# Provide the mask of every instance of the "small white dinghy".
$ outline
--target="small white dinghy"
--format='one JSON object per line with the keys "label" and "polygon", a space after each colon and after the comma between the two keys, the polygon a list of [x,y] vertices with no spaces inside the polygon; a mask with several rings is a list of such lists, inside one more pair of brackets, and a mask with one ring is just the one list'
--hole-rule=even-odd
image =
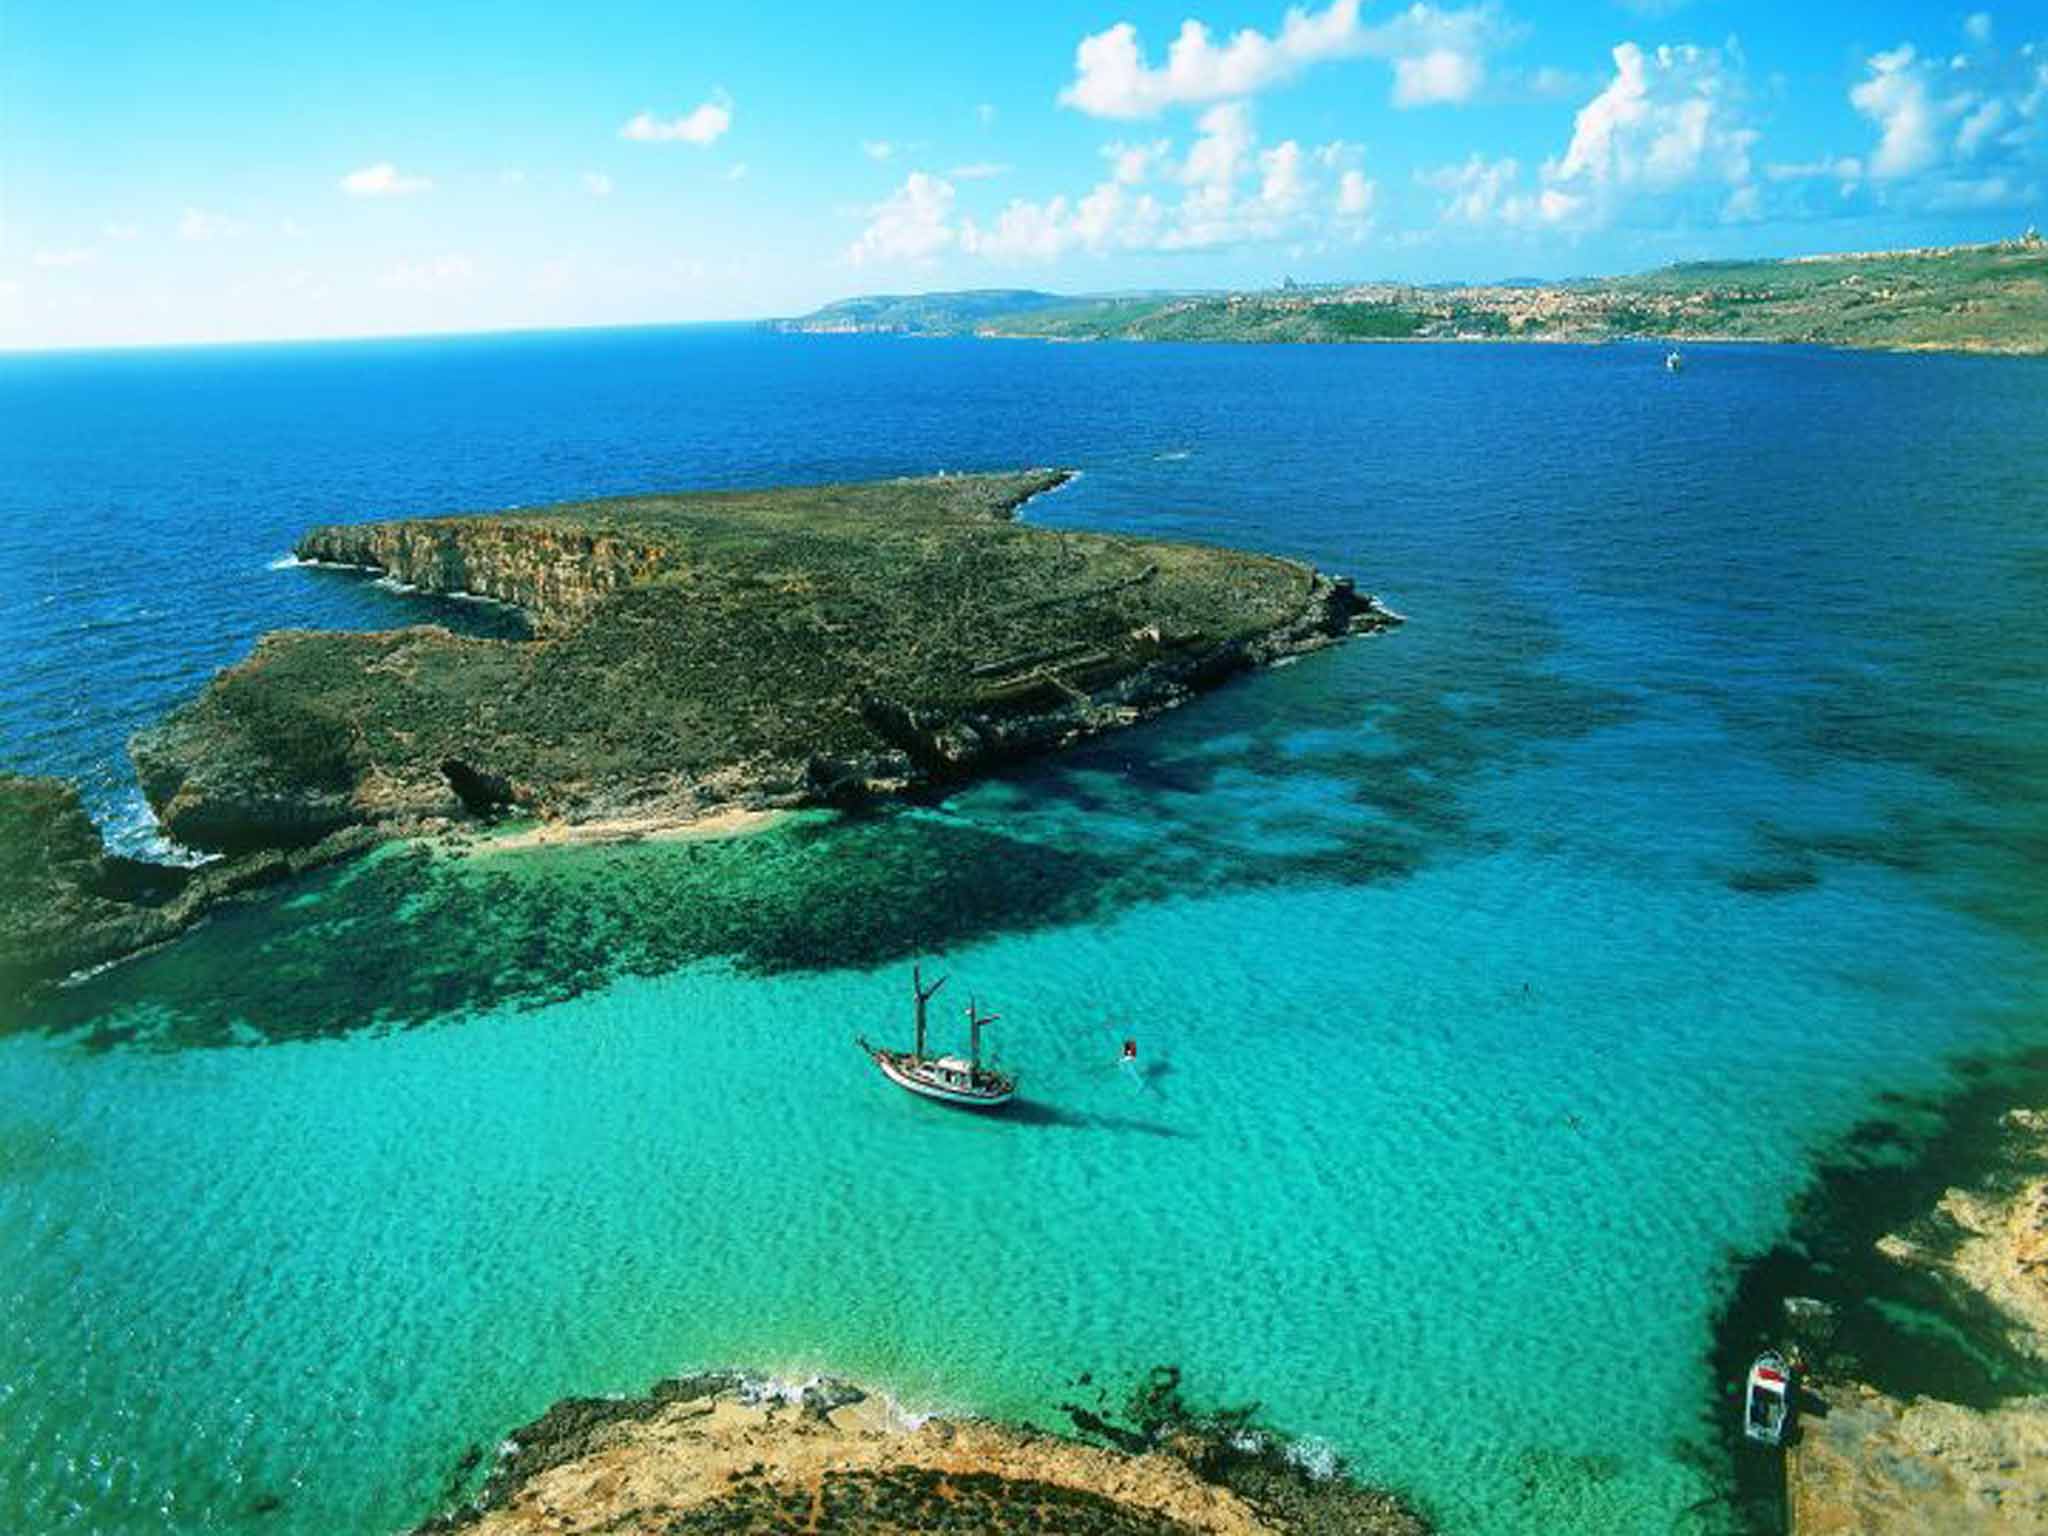
{"label": "small white dinghy", "polygon": [[999,1016],[981,1014],[971,1001],[967,1011],[970,1024],[970,1056],[926,1056],[926,1003],[946,983],[943,977],[929,989],[922,987],[921,973],[914,968],[915,1042],[911,1051],[899,1051],[873,1046],[862,1036],[856,1042],[887,1079],[913,1094],[947,1104],[971,1108],[997,1108],[1009,1102],[1015,1095],[1016,1078],[981,1062],[980,1031]]}
{"label": "small white dinghy", "polygon": [[1793,1371],[1781,1354],[1768,1350],[1758,1357],[1750,1368],[1745,1395],[1744,1430],[1748,1438],[1773,1447],[1782,1444],[1792,1419],[1796,1388]]}

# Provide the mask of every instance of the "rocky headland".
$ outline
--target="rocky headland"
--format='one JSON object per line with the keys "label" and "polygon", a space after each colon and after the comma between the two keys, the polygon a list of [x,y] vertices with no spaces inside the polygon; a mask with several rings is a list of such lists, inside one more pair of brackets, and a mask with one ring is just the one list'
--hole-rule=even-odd
{"label": "rocky headland", "polygon": [[565,1400],[507,1438],[474,1497],[462,1493],[484,1461],[478,1446],[453,1469],[449,1509],[420,1526],[415,1536],[466,1530],[485,1536],[566,1536],[602,1532],[837,1532],[849,1536],[907,1536],[939,1530],[991,1533],[1060,1532],[1078,1536],[1323,1536],[1426,1536],[1427,1523],[1395,1496],[1356,1485],[1336,1470],[1311,1474],[1280,1439],[1247,1426],[1248,1414],[1191,1414],[1179,1400],[1177,1373],[1160,1370],[1134,1391],[1128,1424],[1090,1417],[1099,1443],[980,1419],[915,1417],[849,1383],[825,1379],[793,1387],[728,1371],[665,1380],[640,1397]]}
{"label": "rocky headland", "polygon": [[1898,1316],[1918,1319],[1917,1332],[1956,1339],[1983,1373],[1979,1380],[1916,1369],[1870,1335],[1843,1348],[1834,1306],[1805,1297],[1786,1304],[1787,1326],[1809,1364],[1807,1407],[1785,1458],[1785,1523],[1794,1536],[1951,1536],[2048,1530],[2048,1376],[2037,1367],[2048,1362],[2048,1113],[2024,1109],[2007,1112],[1988,1133],[1989,1152],[1914,1217],[1872,1244],[1877,1261],[1920,1292],[1890,1299]]}
{"label": "rocky headland", "polygon": [[0,810],[14,830],[1,874],[0,981],[47,979],[169,937],[219,897],[382,840],[522,815],[555,830],[651,829],[802,805],[835,804],[938,785],[1150,716],[1246,670],[1400,621],[1371,597],[1300,562],[1218,548],[1025,526],[1015,510],[1070,478],[1058,470],[635,498],[521,511],[314,528],[297,543],[300,560],[377,573],[425,591],[516,604],[531,630],[527,639],[468,638],[431,624],[380,633],[277,632],[130,746],[141,784],[166,833],[184,847],[225,856],[196,875],[108,859],[73,796],[44,780],[0,782]]}

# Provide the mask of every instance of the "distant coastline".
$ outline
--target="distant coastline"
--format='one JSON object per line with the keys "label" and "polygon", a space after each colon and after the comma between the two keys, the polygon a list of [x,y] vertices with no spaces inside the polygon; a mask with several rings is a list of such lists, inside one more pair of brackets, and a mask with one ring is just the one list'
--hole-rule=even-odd
{"label": "distant coastline", "polygon": [[870,334],[1062,341],[1199,341],[1253,343],[1464,342],[1598,342],[1649,338],[1672,342],[1785,342],[1880,350],[2048,355],[2048,243],[2032,228],[2016,239],[1991,244],[1680,265],[1632,276],[1581,280],[1430,286],[1388,282],[1299,286],[1240,292],[1066,296],[1024,289],[852,298],[768,326],[792,334]]}

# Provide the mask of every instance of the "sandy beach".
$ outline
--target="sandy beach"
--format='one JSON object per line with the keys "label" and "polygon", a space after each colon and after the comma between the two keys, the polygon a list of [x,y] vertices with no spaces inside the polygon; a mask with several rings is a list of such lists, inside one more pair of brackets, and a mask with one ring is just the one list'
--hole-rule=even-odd
{"label": "sandy beach", "polygon": [[791,814],[784,810],[723,806],[693,816],[667,811],[632,816],[575,821],[545,820],[509,830],[485,834],[460,850],[468,856],[526,852],[540,849],[644,841],[691,841],[743,836],[764,830]]}

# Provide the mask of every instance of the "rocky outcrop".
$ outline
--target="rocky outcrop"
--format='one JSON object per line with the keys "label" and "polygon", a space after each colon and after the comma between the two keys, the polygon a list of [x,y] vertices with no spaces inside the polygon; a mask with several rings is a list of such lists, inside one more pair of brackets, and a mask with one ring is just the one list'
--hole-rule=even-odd
{"label": "rocky outcrop", "polygon": [[[1825,1336],[1814,1339],[1819,1411],[1806,1415],[1786,1460],[1787,1509],[1792,1536],[1993,1536],[1997,1533],[2048,1530],[2048,1396],[2015,1394],[1994,1405],[1971,1407],[1927,1396],[1895,1397],[1847,1374],[1829,1373]],[[1877,1249],[1893,1262],[1938,1278],[1956,1294],[2001,1320],[2009,1344],[2025,1356],[2048,1360],[2048,1180],[2037,1172],[2016,1182],[2003,1173],[1985,1187],[1948,1189],[1912,1232],[1885,1235]],[[2003,1128],[2017,1139],[2014,1154],[2020,1165],[2037,1170],[2048,1155],[2048,1113],[2017,1109],[2004,1116]]]}
{"label": "rocky outcrop", "polygon": [[988,1533],[1061,1532],[1097,1536],[1259,1536],[1279,1531],[1354,1536],[1427,1536],[1424,1521],[1397,1498],[1335,1476],[1313,1477],[1266,1436],[1238,1431],[1239,1449],[1197,1425],[1164,1426],[1129,1451],[982,1420],[918,1418],[848,1382],[826,1379],[792,1385],[725,1371],[662,1381],[642,1397],[566,1400],[507,1438],[473,1501],[461,1494],[483,1457],[480,1446],[457,1462],[449,1489],[450,1510],[422,1524],[415,1536],[467,1529],[485,1536],[571,1536],[628,1530],[731,1532],[835,1531],[848,1536],[908,1536],[939,1529]]}
{"label": "rocky outcrop", "polygon": [[[1352,635],[1371,634],[1404,621],[1370,594],[1358,593],[1354,581],[1313,572],[1300,606],[1285,621],[1259,634],[1215,646],[1162,651],[1124,675],[1092,691],[1060,686],[1055,668],[1033,697],[1040,707],[1015,702],[1000,708],[916,707],[871,695],[863,700],[863,712],[878,734],[901,749],[902,756],[873,763],[866,771],[871,782],[931,782],[962,778],[1160,714],[1244,671],[1322,649]],[[911,771],[898,775],[896,766],[906,760]]]}
{"label": "rocky outcrop", "polygon": [[348,825],[399,833],[512,809],[563,821],[838,803],[959,777],[1147,717],[1239,673],[1399,621],[1348,581],[1267,556],[1021,526],[1010,515],[1022,502],[1065,481],[1060,470],[764,491],[638,498],[513,514],[317,529],[299,543],[300,557],[377,569],[426,590],[487,595],[525,608],[536,633],[526,642],[462,638],[431,626],[371,636],[281,632],[131,746],[144,790],[171,836],[193,847],[235,852],[306,846]]}
{"label": "rocky outcrop", "polygon": [[170,940],[223,901],[366,849],[379,839],[368,828],[349,828],[290,852],[271,850],[192,868],[168,866],[109,855],[74,786],[52,779],[0,775],[0,1000]]}
{"label": "rocky outcrop", "polygon": [[1828,1390],[1826,1416],[1808,1419],[1787,1461],[1787,1492],[1792,1536],[1991,1536],[2048,1529],[2048,1399],[2025,1399],[1993,1410],[1976,1410],[1927,1398],[1900,1401],[1861,1383],[1847,1382]]}

